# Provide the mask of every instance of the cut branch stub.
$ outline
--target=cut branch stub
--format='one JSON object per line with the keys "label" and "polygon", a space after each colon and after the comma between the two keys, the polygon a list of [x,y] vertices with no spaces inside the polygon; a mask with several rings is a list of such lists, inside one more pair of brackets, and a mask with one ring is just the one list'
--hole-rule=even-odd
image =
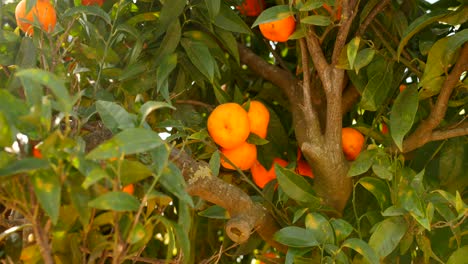
{"label": "cut branch stub", "polygon": [[187,183],[187,192],[193,196],[198,196],[207,201],[225,208],[229,212],[230,218],[226,225],[226,232],[230,239],[237,243],[243,243],[247,241],[253,231],[257,231],[266,242],[282,251],[286,250],[285,246],[273,240],[273,235],[279,228],[277,223],[271,219],[273,218],[266,209],[262,206],[253,202],[248,195],[239,188],[224,181],[213,175],[207,163],[203,161],[197,161],[184,152],[174,148],[171,152],[171,159],[182,171],[182,173]]}

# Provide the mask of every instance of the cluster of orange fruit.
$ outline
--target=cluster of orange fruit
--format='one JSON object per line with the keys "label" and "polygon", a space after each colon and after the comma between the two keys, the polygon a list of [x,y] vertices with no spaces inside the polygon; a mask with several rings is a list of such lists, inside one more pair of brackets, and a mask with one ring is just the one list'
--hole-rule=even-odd
{"label": "cluster of orange fruit", "polygon": [[[26,0],[21,0],[17,5],[15,9],[15,16],[18,27],[29,36],[32,36],[34,32],[32,24],[36,18],[43,31],[50,33],[54,30],[57,20],[56,11],[54,7],[49,0],[37,0],[35,5],[33,7],[29,12],[26,12]],[[102,6],[105,0],[82,0],[82,5],[92,5],[96,4]]]}

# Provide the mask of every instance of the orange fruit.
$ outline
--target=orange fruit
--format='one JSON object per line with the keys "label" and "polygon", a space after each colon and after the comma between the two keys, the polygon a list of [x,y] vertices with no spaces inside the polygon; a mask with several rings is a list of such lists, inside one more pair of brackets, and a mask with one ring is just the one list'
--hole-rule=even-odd
{"label": "orange fruit", "polygon": [[103,5],[104,1],[105,0],[83,0],[81,1],[82,5],[88,6],[91,5],[96,5],[94,4],[101,6]]}
{"label": "orange fruit", "polygon": [[300,175],[312,178],[314,178],[314,176],[311,168],[307,161],[301,159],[297,161],[296,173]]}
{"label": "orange fruit", "polygon": [[225,103],[216,107],[209,116],[207,122],[207,128],[210,135],[216,143],[225,149],[232,149],[242,144],[248,137],[250,133],[250,128],[248,115],[244,108],[238,104],[234,103]]}
{"label": "orange fruit", "polygon": [[365,141],[365,139],[363,135],[357,130],[353,128],[349,127],[344,127],[346,128],[342,128],[342,145],[343,151],[347,160],[355,160],[361,151],[364,145]]}
{"label": "orange fruit", "polygon": [[[241,170],[247,170],[251,168],[254,164],[257,159],[257,150],[256,145],[247,143],[248,142],[244,142],[240,145],[231,149],[221,149],[221,153],[230,161],[234,164]],[[221,160],[221,164],[224,168],[231,169],[236,169],[230,164],[222,156]]]}
{"label": "orange fruit", "polygon": [[250,106],[248,111],[248,115],[250,128],[250,132],[255,134],[262,138],[265,138],[267,134],[268,125],[270,117],[269,111],[265,106],[264,104],[258,101],[250,101]]}
{"label": "orange fruit", "polygon": [[133,184],[129,184],[125,186],[122,189],[122,191],[131,195],[133,195],[134,191],[134,186]]}
{"label": "orange fruit", "polygon": [[292,15],[285,18],[278,20],[261,24],[259,26],[261,32],[264,37],[272,41],[281,42],[286,42],[295,30],[295,19]]}
{"label": "orange fruit", "polygon": [[401,84],[399,87],[399,91],[402,92],[406,89],[406,85],[405,84]]}
{"label": "orange fruit", "polygon": [[236,7],[242,15],[249,16],[258,16],[264,9],[266,5],[264,0],[244,0],[242,4],[241,5]]}
{"label": "orange fruit", "polygon": [[26,14],[26,0],[21,0],[17,5],[15,11],[15,15],[17,24],[23,32],[27,34],[32,36],[34,32],[33,28],[32,23],[37,20],[43,30],[49,33],[53,31],[55,27],[56,23],[56,12],[54,7],[49,0],[38,0],[33,8]]}
{"label": "orange fruit", "polygon": [[381,130],[382,134],[386,135],[387,133],[388,135],[389,130],[387,125],[384,123],[382,123],[381,126]]}
{"label": "orange fruit", "polygon": [[263,189],[266,184],[277,177],[274,169],[274,164],[278,164],[283,167],[286,167],[288,164],[288,162],[282,159],[278,158],[274,158],[271,166],[269,170],[267,171],[263,165],[257,160],[251,168],[250,170],[254,181],[257,186]]}
{"label": "orange fruit", "polygon": [[44,158],[43,157],[41,152],[37,147],[37,145],[33,147],[32,152],[33,157],[40,159]]}
{"label": "orange fruit", "polygon": [[[273,252],[270,252],[263,254],[263,257],[267,259],[278,259],[279,257],[278,255]],[[261,261],[260,260],[260,264],[265,264],[265,262]]]}

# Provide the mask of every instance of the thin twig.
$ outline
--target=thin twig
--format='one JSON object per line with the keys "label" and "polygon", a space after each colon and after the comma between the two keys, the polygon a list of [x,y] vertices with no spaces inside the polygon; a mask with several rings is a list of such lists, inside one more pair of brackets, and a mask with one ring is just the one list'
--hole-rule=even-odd
{"label": "thin twig", "polygon": [[384,0],[378,4],[368,15],[360,26],[358,31],[357,36],[362,36],[371,22],[374,21],[375,17],[384,10],[391,1],[392,0]]}

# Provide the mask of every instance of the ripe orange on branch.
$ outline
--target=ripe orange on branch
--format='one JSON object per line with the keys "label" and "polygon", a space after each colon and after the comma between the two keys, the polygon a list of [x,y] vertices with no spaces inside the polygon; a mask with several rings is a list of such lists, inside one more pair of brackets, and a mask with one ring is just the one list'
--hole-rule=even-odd
{"label": "ripe orange on branch", "polygon": [[236,103],[225,103],[216,107],[209,116],[207,122],[207,128],[210,135],[216,143],[225,149],[232,149],[242,144],[248,137],[250,133],[250,129],[249,120],[247,112],[243,107]]}
{"label": "ripe orange on branch", "polygon": [[262,138],[266,138],[269,120],[270,118],[269,110],[266,108],[264,104],[259,101],[250,101],[250,107],[249,105],[248,115],[250,127],[250,132],[255,134]]}
{"label": "ripe orange on branch", "polygon": [[20,29],[28,35],[33,35],[34,31],[32,26],[33,22],[37,20],[43,30],[49,33],[53,31],[55,27],[56,23],[56,12],[54,7],[49,0],[38,0],[33,8],[26,13],[26,0],[21,0],[17,5],[15,11],[15,15],[17,24]]}
{"label": "ripe orange on branch", "polygon": [[292,35],[295,30],[296,23],[294,18],[295,17],[291,15],[282,19],[270,22],[259,24],[259,28],[263,36],[268,39],[272,41],[281,42],[286,42],[291,35]]}
{"label": "ripe orange on branch", "polygon": [[342,128],[342,146],[346,159],[351,161],[355,160],[360,153],[364,145],[365,141],[365,139],[363,135],[357,130],[353,128],[349,127],[344,127],[346,128]]}
{"label": "ripe orange on branch", "polygon": [[[244,142],[238,146],[234,148],[230,149],[221,149],[221,153],[231,162],[237,166],[241,170],[247,170],[251,168],[254,164],[257,159],[257,150],[256,145],[251,144]],[[235,169],[223,156],[221,159],[221,164],[224,168],[231,169]]]}
{"label": "ripe orange on branch", "polygon": [[268,171],[260,162],[256,161],[250,170],[252,175],[252,177],[255,183],[258,187],[263,188],[267,183],[276,178],[276,173],[274,169],[274,164],[277,164],[285,168],[288,164],[288,162],[282,159],[278,158],[273,158],[273,163]]}

